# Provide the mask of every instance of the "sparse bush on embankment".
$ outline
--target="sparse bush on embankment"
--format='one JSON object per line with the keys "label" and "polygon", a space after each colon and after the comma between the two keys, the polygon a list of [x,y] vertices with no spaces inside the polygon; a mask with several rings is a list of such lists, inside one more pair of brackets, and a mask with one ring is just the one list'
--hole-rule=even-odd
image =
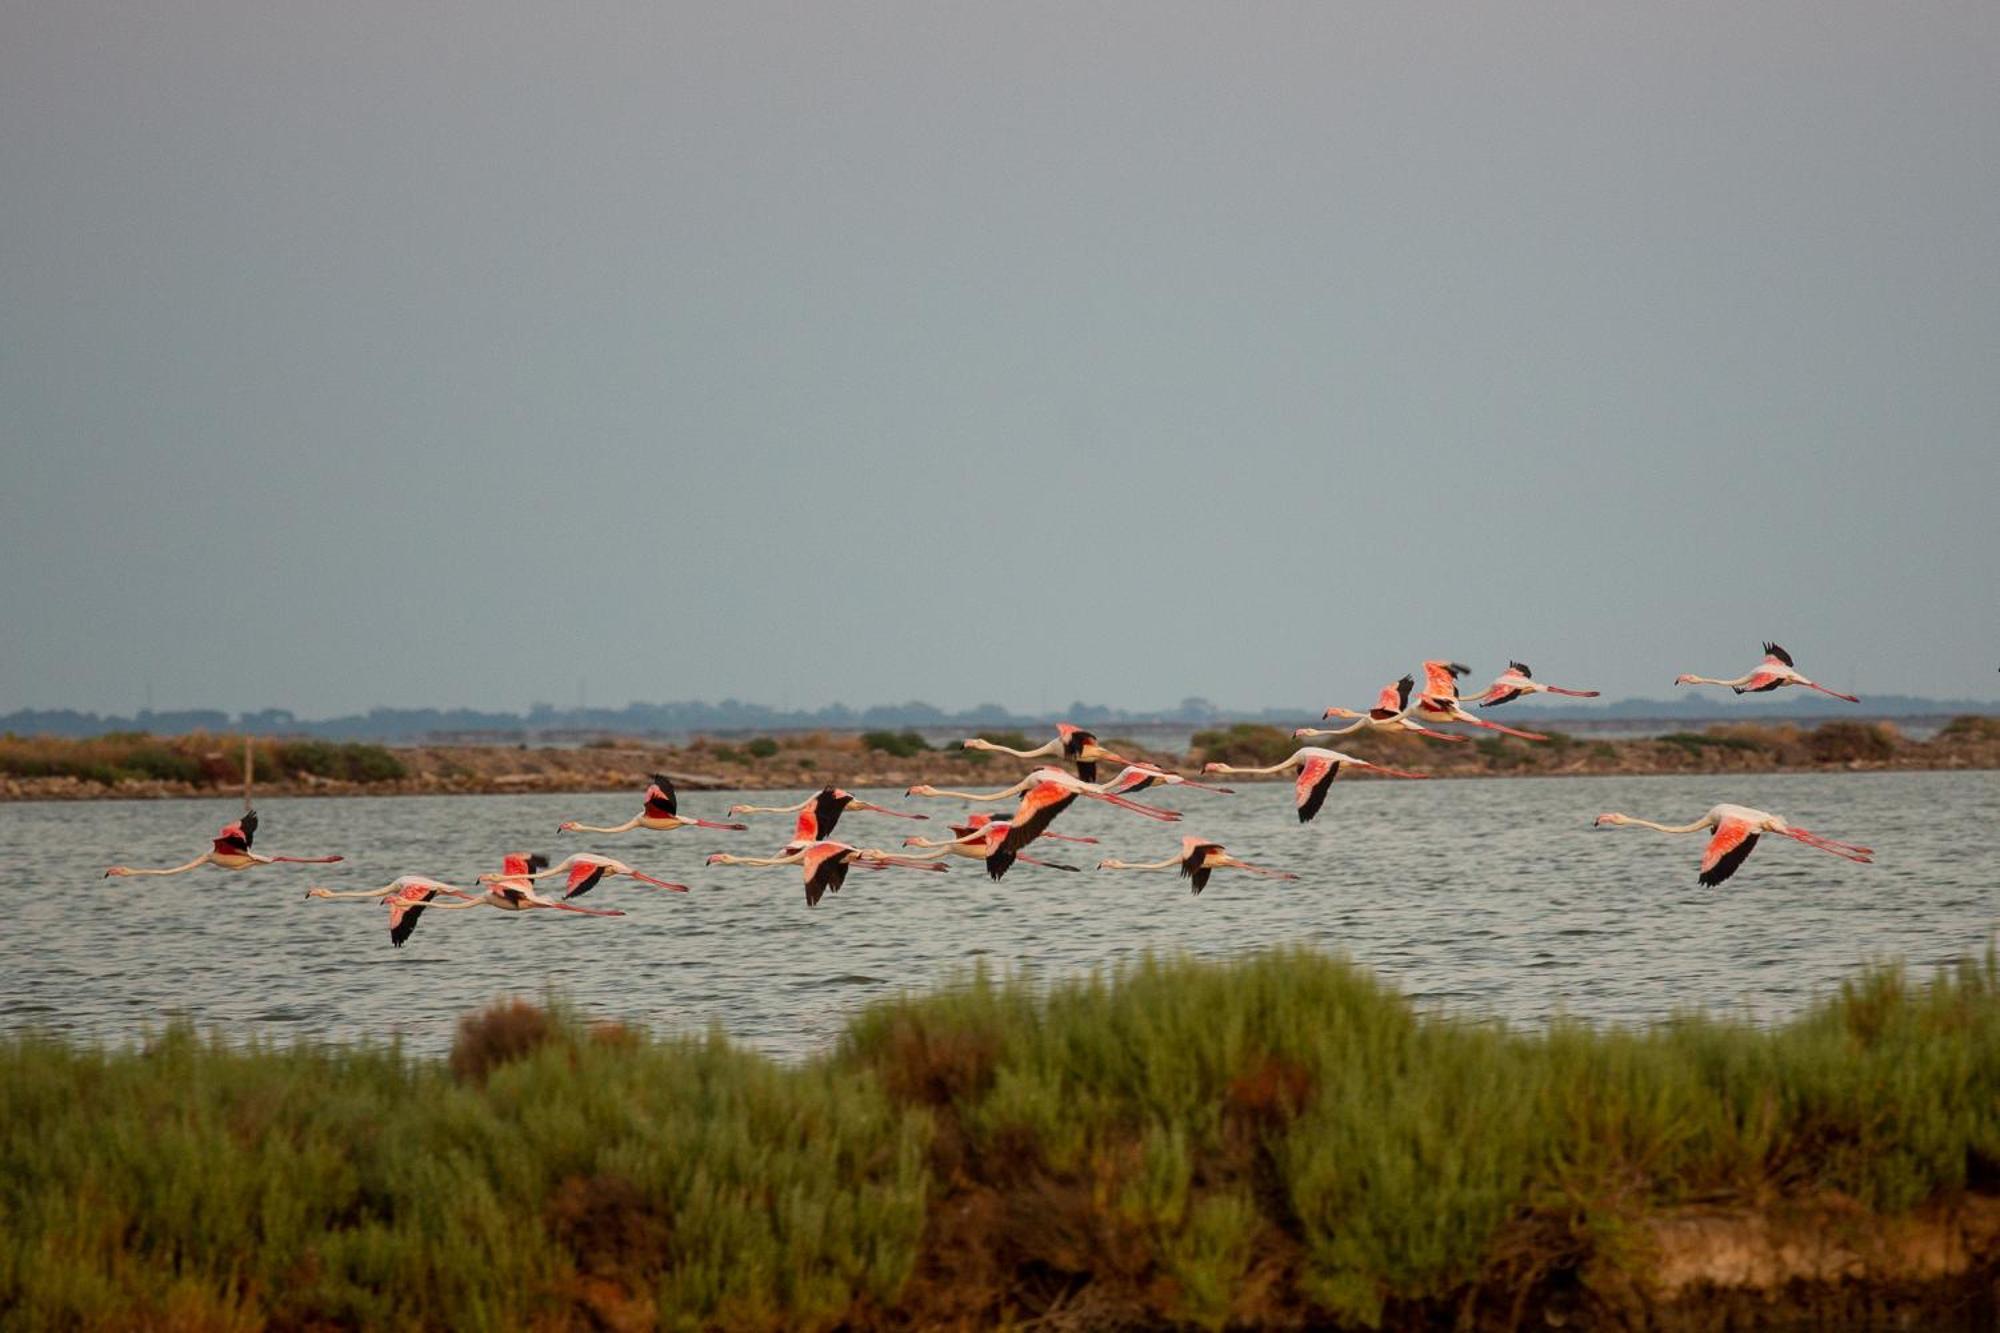
{"label": "sparse bush on embankment", "polygon": [[[143,732],[123,732],[82,740],[42,737],[0,736],[0,778],[72,778],[109,787],[132,782],[174,783],[197,789],[225,789],[241,784],[243,773],[243,737],[199,734],[159,738]],[[375,744],[304,739],[259,740],[253,742],[255,768],[266,780],[306,778],[357,784],[391,783],[407,775],[407,767],[393,751]]]}
{"label": "sparse bush on embankment", "polygon": [[1574,1326],[1662,1326],[1734,1311],[1742,1328],[1803,1311],[1945,1316],[1994,1289],[2000,1224],[2000,970],[1991,956],[1921,983],[1879,967],[1783,1028],[1690,1018],[1635,1032],[1563,1026],[1534,1034],[1422,1015],[1355,966],[1285,950],[1225,964],[1157,961],[1047,990],[988,978],[866,1010],[826,1058],[785,1067],[715,1039],[666,1042],[517,1003],[465,1022],[451,1061],[410,1060],[393,1049],[225,1048],[177,1027],[139,1049],[104,1053],[27,1036],[0,1040],[0,1311],[24,1327],[974,1327],[1051,1315],[1063,1326],[1509,1327],[1548,1311]]}

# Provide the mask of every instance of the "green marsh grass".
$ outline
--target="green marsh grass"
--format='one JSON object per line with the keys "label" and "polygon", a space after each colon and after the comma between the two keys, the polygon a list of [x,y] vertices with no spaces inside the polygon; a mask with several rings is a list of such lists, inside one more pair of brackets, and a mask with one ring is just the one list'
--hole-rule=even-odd
{"label": "green marsh grass", "polygon": [[24,1326],[783,1327],[980,1324],[1081,1309],[1100,1321],[1204,1327],[1306,1320],[1361,1328],[1512,1306],[1558,1277],[1611,1308],[1647,1281],[1647,1219],[1689,1205],[1760,1209],[1838,1199],[1870,1216],[1947,1205],[2000,1183],[2000,973],[1992,956],[1923,979],[1880,965],[1779,1028],[1694,1016],[1631,1031],[1564,1024],[1533,1032],[1421,1013],[1360,968],[1312,952],[1283,950],[1220,963],[1157,959],[1049,987],[977,973],[942,991],[864,1010],[824,1058],[783,1066],[714,1037],[670,1041],[520,1003],[466,1021],[451,1061],[412,1059],[395,1047],[227,1046],[177,1026],[139,1047],[102,1052],[26,1035],[0,1040],[0,1309]]}

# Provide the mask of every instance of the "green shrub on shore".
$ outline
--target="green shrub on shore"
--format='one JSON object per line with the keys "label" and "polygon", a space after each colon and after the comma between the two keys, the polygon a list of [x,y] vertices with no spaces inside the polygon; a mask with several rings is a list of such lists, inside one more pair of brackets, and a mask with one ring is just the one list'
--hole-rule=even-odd
{"label": "green shrub on shore", "polygon": [[407,766],[391,750],[379,745],[354,742],[329,742],[312,740],[278,742],[269,752],[278,772],[297,773],[342,781],[364,784],[399,780],[407,775]]}
{"label": "green shrub on shore", "polygon": [[868,751],[887,754],[899,758],[909,758],[933,749],[918,731],[907,729],[899,732],[876,730],[863,733],[861,740],[863,747]]}
{"label": "green shrub on shore", "polygon": [[486,1069],[482,1083],[460,1084],[438,1064],[406,1060],[395,1049],[230,1049],[176,1027],[141,1051],[106,1055],[18,1037],[0,1048],[0,1306],[25,1326],[218,1326],[519,1327],[579,1309],[614,1327],[662,1321],[674,1326],[825,1325],[859,1302],[887,1300],[910,1275],[923,1218],[923,1120],[894,1110],[868,1079],[821,1064],[792,1071],[717,1041],[658,1043],[599,1040],[558,1017],[559,1034]]}
{"label": "green shrub on shore", "polygon": [[1033,1318],[1072,1299],[1125,1325],[1302,1322],[1362,1327],[1489,1316],[1554,1284],[1610,1304],[1643,1285],[1649,1252],[1635,1237],[1656,1211],[1696,1201],[1800,1207],[1837,1194],[1857,1225],[1992,1185],[2000,1168],[2000,970],[1992,956],[1916,983],[1897,967],[1871,969],[1795,1021],[1777,1029],[1693,1016],[1637,1031],[1564,1024],[1535,1034],[1421,1014],[1358,967],[1302,950],[1220,963],[1157,960],[1048,988],[978,973],[944,992],[867,1009],[827,1057],[786,1067],[711,1039],[664,1041],[518,1002],[467,1020],[449,1063],[380,1048],[224,1046],[177,1026],[137,1050],[90,1051],[27,1035],[0,1039],[0,1308],[24,1326],[773,1327],[980,1325]]}
{"label": "green shrub on shore", "polygon": [[1275,727],[1260,724],[1236,723],[1227,728],[1196,731],[1191,739],[1195,757],[1204,762],[1221,762],[1239,766],[1268,766],[1287,759],[1303,742],[1297,741],[1287,732]]}
{"label": "green shrub on shore", "polygon": [[1978,715],[1963,715],[1951,719],[1938,733],[1939,738],[1945,740],[1985,742],[2000,741],[2000,716]]}
{"label": "green shrub on shore", "polygon": [[1896,749],[1896,732],[1889,724],[1843,721],[1823,722],[1806,737],[1807,748],[1813,759],[1819,763],[1878,762],[1892,757]]}

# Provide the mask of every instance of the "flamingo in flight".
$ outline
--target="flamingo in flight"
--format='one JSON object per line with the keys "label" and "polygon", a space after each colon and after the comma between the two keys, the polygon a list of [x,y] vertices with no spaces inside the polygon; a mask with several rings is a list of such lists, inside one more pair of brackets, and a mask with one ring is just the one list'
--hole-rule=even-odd
{"label": "flamingo in flight", "polygon": [[1049,824],[1080,796],[1102,801],[1157,820],[1172,822],[1180,820],[1180,813],[1138,803],[1077,778],[1060,769],[1045,766],[1035,770],[1010,787],[994,793],[975,793],[936,788],[923,783],[908,789],[907,796],[953,797],[970,801],[997,801],[1019,794],[1021,798],[999,849],[1011,859],[1048,828]]}
{"label": "flamingo in flight", "polygon": [[839,892],[850,866],[874,869],[897,867],[942,872],[947,868],[943,862],[909,857],[873,849],[861,849],[833,840],[818,840],[766,857],[753,857],[722,853],[711,854],[706,864],[758,866],[801,865],[807,907],[815,907],[828,891]]}
{"label": "flamingo in flight", "polygon": [[[479,878],[482,883],[524,879],[529,882],[558,875],[568,875],[563,898],[567,902],[588,892],[606,878],[625,876],[660,889],[683,893],[688,892],[688,885],[664,881],[638,871],[618,860],[596,854],[580,853],[569,857],[559,864],[546,868],[532,867],[524,874],[510,865],[500,874],[483,874]],[[530,859],[547,866],[547,858],[537,856]]]}
{"label": "flamingo in flight", "polygon": [[1171,822],[1180,818],[1180,813],[1134,802],[1109,790],[1109,783],[1099,784],[1080,779],[1060,768],[1042,766],[1032,770],[1022,779],[1009,787],[993,792],[980,793],[940,788],[927,784],[918,784],[907,789],[906,796],[962,799],[973,802],[1001,801],[1027,793],[1040,784],[1054,784],[1075,795],[1101,800],[1153,818]]}
{"label": "flamingo in flight", "polygon": [[1309,822],[1319,813],[1333,782],[1343,767],[1354,767],[1405,779],[1426,779],[1429,775],[1402,770],[1369,762],[1338,751],[1317,747],[1302,747],[1286,760],[1268,767],[1238,767],[1218,762],[1206,763],[1202,771],[1254,775],[1272,775],[1298,770],[1295,782],[1295,801],[1299,823]]}
{"label": "flamingo in flight", "polygon": [[928,815],[892,810],[866,801],[830,784],[792,806],[766,807],[744,804],[732,806],[726,812],[731,815],[770,813],[797,813],[801,815],[795,826],[795,841],[811,841],[830,838],[842,815],[848,811],[871,813],[916,820],[928,820]]}
{"label": "flamingo in flight", "polygon": [[1767,642],[1763,645],[1765,656],[1754,670],[1732,680],[1714,679],[1691,674],[1677,676],[1675,684],[1705,684],[1729,686],[1738,694],[1749,692],[1765,692],[1788,686],[1803,686],[1851,703],[1860,703],[1858,697],[1836,691],[1806,678],[1796,670],[1791,656],[1786,650],[1774,643]]}
{"label": "flamingo in flight", "polygon": [[1374,707],[1364,713],[1336,706],[1325,709],[1323,718],[1353,719],[1349,726],[1333,729],[1302,727],[1292,733],[1294,740],[1344,736],[1365,730],[1383,730],[1408,732],[1428,739],[1446,742],[1470,742],[1470,737],[1437,731],[1422,725],[1408,717],[1414,706],[1411,701],[1415,678],[1408,674],[1383,688]]}
{"label": "flamingo in flight", "polygon": [[1482,708],[1489,708],[1510,702],[1526,695],[1541,693],[1584,698],[1598,697],[1601,692],[1594,690],[1575,690],[1545,684],[1533,679],[1531,670],[1525,663],[1510,661],[1507,671],[1500,676],[1481,694],[1469,701]]}
{"label": "flamingo in flight", "polygon": [[1183,837],[1181,855],[1150,863],[1130,863],[1115,859],[1100,861],[1098,869],[1154,871],[1178,867],[1181,875],[1191,881],[1191,892],[1197,896],[1202,892],[1214,871],[1221,869],[1233,869],[1263,877],[1295,881],[1298,875],[1252,864],[1226,854],[1223,845],[1194,836]]}
{"label": "flamingo in flight", "polygon": [[1057,723],[1057,738],[1035,749],[1022,750],[1000,745],[980,737],[967,738],[961,742],[963,749],[1003,753],[1023,758],[1058,756],[1074,761],[1077,776],[1085,782],[1095,782],[1097,764],[1102,761],[1126,764],[1132,761],[1103,748],[1094,733],[1070,723]]}
{"label": "flamingo in flight", "polygon": [[280,863],[327,864],[340,862],[343,858],[339,855],[312,857],[272,856],[255,853],[251,849],[259,821],[255,810],[249,810],[239,819],[224,825],[213,841],[211,849],[185,864],[166,869],[136,869],[120,865],[107,868],[103,877],[165,876],[186,873],[207,863],[232,872],[253,866]]}
{"label": "flamingo in flight", "polygon": [[1669,826],[1618,813],[1599,814],[1592,826],[1640,826],[1672,835],[1714,830],[1700,863],[1698,883],[1704,886],[1717,886],[1730,878],[1748,857],[1763,833],[1778,834],[1859,863],[1872,863],[1872,849],[1834,840],[1791,825],[1779,815],[1732,804],[1718,804],[1697,820],[1682,826]]}
{"label": "flamingo in flight", "polygon": [[1424,690],[1417,695],[1416,712],[1427,720],[1437,722],[1456,722],[1529,740],[1542,741],[1549,739],[1545,735],[1502,726],[1467,713],[1458,700],[1457,677],[1468,674],[1470,668],[1462,664],[1442,661],[1427,661],[1422,664],[1425,677]]}
{"label": "flamingo in flight", "polygon": [[547,857],[539,854],[511,853],[503,857],[503,870],[500,875],[482,874],[479,878],[486,891],[463,902],[432,904],[434,910],[461,910],[484,906],[506,911],[553,910],[600,917],[618,917],[626,914],[619,910],[587,908],[543,897],[534,890],[533,878],[549,864]]}
{"label": "flamingo in flight", "polygon": [[619,834],[639,828],[667,831],[689,826],[723,830],[744,831],[749,826],[739,823],[723,823],[679,815],[677,795],[673,783],[664,774],[652,774],[646,791],[643,811],[622,825],[607,827],[587,825],[576,821],[569,821],[559,825],[558,832],[590,832],[606,834]]}
{"label": "flamingo in flight", "polygon": [[[990,878],[997,882],[1016,861],[1069,872],[1080,871],[1077,866],[1040,860],[1020,852],[1007,852],[1004,845],[1012,827],[1011,822],[982,812],[971,816],[965,824],[950,826],[955,836],[952,840],[929,839],[918,837],[906,838],[904,845],[941,850],[948,854],[984,861]],[[1045,830],[1041,836],[1064,841],[1095,844],[1098,839],[1057,834]]]}
{"label": "flamingo in flight", "polygon": [[[1007,820],[987,812],[977,812],[968,816],[964,823],[947,825],[955,837],[951,839],[930,839],[916,834],[905,839],[903,846],[924,849],[949,849],[966,845],[966,835]],[[1094,837],[1071,835],[1048,832],[1042,835],[1052,840],[1091,845],[1097,845],[1100,840]]]}
{"label": "flamingo in flight", "polygon": [[1126,795],[1159,786],[1181,786],[1222,794],[1236,794],[1232,788],[1202,783],[1143,761],[1134,761],[1100,785],[1107,794]]}
{"label": "flamingo in flight", "polygon": [[334,900],[349,899],[374,899],[389,907],[389,938],[394,947],[400,948],[412,934],[426,906],[441,894],[462,900],[471,900],[474,895],[438,880],[416,875],[405,875],[378,889],[354,891],[337,891],[322,887],[308,888],[305,897]]}

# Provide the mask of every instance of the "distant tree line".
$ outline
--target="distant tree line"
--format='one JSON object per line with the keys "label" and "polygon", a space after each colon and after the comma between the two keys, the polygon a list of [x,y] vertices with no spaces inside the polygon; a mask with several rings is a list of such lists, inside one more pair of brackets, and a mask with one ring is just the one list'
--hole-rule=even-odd
{"label": "distant tree line", "polygon": [[[531,740],[596,735],[673,736],[708,733],[815,730],[876,731],[919,729],[1045,729],[1057,718],[1100,730],[1138,724],[1205,726],[1238,721],[1290,726],[1318,717],[1320,706],[1230,711],[1198,696],[1169,708],[1133,711],[1078,701],[1049,715],[1017,713],[992,702],[953,712],[919,701],[855,709],[839,703],[813,710],[785,710],[728,698],[720,702],[631,703],[623,708],[563,708],[537,702],[524,712],[447,709],[374,708],[366,713],[306,720],[285,709],[262,709],[233,716],[221,710],[142,710],[130,716],[68,710],[22,710],[0,716],[0,734],[83,738],[124,731],[171,735],[199,732],[235,732],[267,736],[308,736],[339,740],[410,741],[449,736]],[[1506,710],[1508,717],[1582,720],[1942,716],[2000,712],[1994,701],[1936,700],[1900,695],[1867,697],[1861,708],[1815,696],[1778,701],[1759,698],[1734,699],[1693,694],[1673,699],[1625,699],[1605,705],[1515,705]]]}

